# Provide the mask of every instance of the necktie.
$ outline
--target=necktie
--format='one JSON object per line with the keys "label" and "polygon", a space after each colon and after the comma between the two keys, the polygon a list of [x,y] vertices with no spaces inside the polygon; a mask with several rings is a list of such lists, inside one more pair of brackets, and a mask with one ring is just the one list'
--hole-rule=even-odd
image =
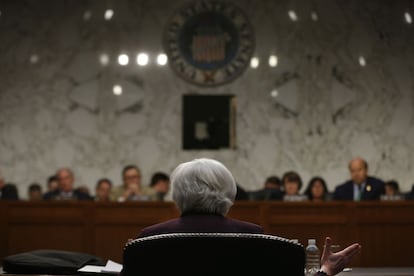
{"label": "necktie", "polygon": [[357,193],[356,200],[359,201],[361,200],[363,191],[363,186],[362,184],[360,185],[359,186],[357,190]]}

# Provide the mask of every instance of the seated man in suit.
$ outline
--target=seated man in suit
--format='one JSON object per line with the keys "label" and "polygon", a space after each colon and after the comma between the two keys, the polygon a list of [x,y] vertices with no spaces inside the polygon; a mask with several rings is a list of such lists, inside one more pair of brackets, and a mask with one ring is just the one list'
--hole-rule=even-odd
{"label": "seated man in suit", "polygon": [[18,190],[16,184],[12,183],[6,183],[0,171],[0,200],[19,200]]}
{"label": "seated man in suit", "polygon": [[380,198],[385,192],[384,182],[380,179],[368,175],[368,163],[364,159],[360,158],[353,158],[349,163],[349,170],[351,175],[351,179],[342,184],[338,185],[335,189],[333,196],[333,200],[352,200],[356,201],[365,200],[379,200]]}
{"label": "seated man in suit", "polygon": [[59,188],[55,190],[48,192],[44,194],[43,199],[48,200],[92,200],[93,198],[89,195],[78,190],[74,189],[74,175],[72,171],[68,168],[61,168],[57,171],[56,175],[58,179],[58,184]]}
{"label": "seated man in suit", "polygon": [[282,182],[279,177],[273,175],[266,178],[264,184],[263,188],[258,190],[249,192],[249,199],[253,201],[258,200],[282,200],[283,196],[283,193],[281,189],[282,185]]}
{"label": "seated man in suit", "polygon": [[[237,190],[236,183],[230,171],[221,163],[215,160],[203,158],[180,164],[171,174],[171,179],[172,197],[180,212],[180,217],[156,224],[142,229],[138,236],[138,238],[160,234],[175,233],[209,232],[212,233],[218,232],[225,233],[249,233],[264,234],[262,226],[250,222],[233,219],[226,216],[235,199]],[[333,253],[330,248],[331,239],[327,236],[321,260],[321,271],[315,275],[335,275],[348,265],[354,255],[360,251],[361,246],[356,243],[339,252]]]}
{"label": "seated man in suit", "polygon": [[412,187],[410,192],[409,192],[405,195],[405,199],[410,200],[414,200],[414,184],[412,184]]}
{"label": "seated man in suit", "polygon": [[141,180],[142,179],[141,170],[135,165],[131,164],[124,167],[122,171],[122,176],[123,184],[113,187],[111,193],[111,200],[119,202],[130,201],[154,201],[158,199],[157,191],[151,187],[142,185]]}

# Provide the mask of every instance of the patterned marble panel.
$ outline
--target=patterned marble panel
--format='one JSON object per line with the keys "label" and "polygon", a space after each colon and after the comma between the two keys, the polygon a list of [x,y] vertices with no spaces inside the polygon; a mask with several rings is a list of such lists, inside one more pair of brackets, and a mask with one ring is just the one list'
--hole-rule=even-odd
{"label": "patterned marble panel", "polygon": [[[180,162],[199,157],[217,158],[228,166],[241,186],[248,190],[258,189],[269,174],[281,175],[288,170],[298,170],[306,183],[312,176],[321,175],[326,179],[331,190],[339,183],[348,178],[347,163],[354,156],[362,156],[370,162],[370,173],[388,180],[393,178],[399,181],[403,191],[408,191],[414,182],[414,75],[413,26],[404,21],[404,12],[410,9],[406,1],[301,1],[245,0],[235,1],[251,20],[256,34],[255,55],[261,60],[258,69],[249,68],[233,82],[214,88],[203,88],[188,83],[176,76],[168,66],[158,66],[155,62],[156,55],[162,52],[161,38],[167,19],[184,1],[119,0],[115,1],[30,1],[21,0],[0,2],[0,171],[7,181],[17,183],[21,197],[25,198],[27,186],[34,181],[45,185],[46,178],[62,165],[74,168],[77,185],[87,185],[92,191],[99,177],[109,177],[118,185],[122,167],[130,163],[137,164],[143,170],[144,183],[148,183],[152,173],[159,170],[169,172]],[[186,151],[181,150],[181,96],[187,93],[214,94],[234,94],[237,98],[237,149]],[[140,52],[147,52],[150,58],[148,66],[137,66],[136,55]],[[129,65],[119,66],[116,59],[122,52],[130,56]],[[278,55],[277,67],[270,67],[267,60],[270,54]],[[103,15],[108,8],[115,10],[112,19],[106,22]],[[113,92],[114,85],[122,85],[122,95],[116,96]],[[103,66],[100,61],[104,53],[109,58]],[[289,11],[296,13],[296,22],[289,17]]]}

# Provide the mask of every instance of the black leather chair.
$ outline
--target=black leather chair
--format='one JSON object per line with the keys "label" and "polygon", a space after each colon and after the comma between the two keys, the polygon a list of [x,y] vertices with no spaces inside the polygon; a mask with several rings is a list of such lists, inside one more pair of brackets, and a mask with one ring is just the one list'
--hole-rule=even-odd
{"label": "black leather chair", "polygon": [[304,249],[302,245],[277,236],[261,234],[231,233],[171,233],[136,239],[126,244],[123,253],[123,265],[122,276],[155,275],[271,275],[304,276],[305,256]]}

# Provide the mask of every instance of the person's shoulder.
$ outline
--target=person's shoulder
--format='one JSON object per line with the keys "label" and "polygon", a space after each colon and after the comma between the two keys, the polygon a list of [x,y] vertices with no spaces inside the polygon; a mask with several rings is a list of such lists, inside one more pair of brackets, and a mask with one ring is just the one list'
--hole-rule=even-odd
{"label": "person's shoulder", "polygon": [[125,187],[124,189],[124,185],[120,184],[121,185],[114,186],[111,191],[110,195],[111,201],[118,201],[118,198],[123,194]]}
{"label": "person's shoulder", "polygon": [[347,180],[344,182],[340,183],[336,185],[335,190],[338,191],[336,190],[341,190],[346,188],[350,186],[352,186],[352,180]]}
{"label": "person's shoulder", "polygon": [[374,184],[375,186],[375,184],[384,185],[384,181],[381,179],[377,177],[372,176],[368,176],[367,178],[367,182],[370,184]]}
{"label": "person's shoulder", "polygon": [[282,191],[274,189],[269,189],[264,188],[257,190],[248,192],[248,199],[251,200],[255,201],[256,200],[282,200],[283,198],[284,193]]}
{"label": "person's shoulder", "polygon": [[55,191],[50,191],[46,192],[43,196],[43,199],[47,200],[49,199],[53,199],[59,194],[59,190],[53,190]]}
{"label": "person's shoulder", "polygon": [[78,190],[74,190],[74,194],[77,199],[82,200],[93,200],[93,197],[92,196],[88,194]]}
{"label": "person's shoulder", "polygon": [[282,200],[284,195],[284,193],[283,192],[279,190],[272,189],[268,192],[269,194],[269,199],[274,200]]}
{"label": "person's shoulder", "polygon": [[126,189],[125,188],[123,184],[118,184],[120,185],[113,186],[111,190],[112,193],[122,192]]}
{"label": "person's shoulder", "polygon": [[139,238],[160,234],[169,233],[174,232],[175,226],[178,222],[179,222],[180,218],[174,218],[165,221],[145,227],[141,230],[137,238]]}
{"label": "person's shoulder", "polygon": [[350,199],[352,193],[353,185],[351,180],[348,180],[344,182],[339,184],[336,186],[332,195],[332,199],[335,200],[343,200]]}
{"label": "person's shoulder", "polygon": [[264,231],[262,227],[262,226],[259,225],[254,223],[242,220],[231,218],[226,218],[227,221],[234,226],[235,226],[239,233],[240,232],[254,233],[258,233],[262,234]]}
{"label": "person's shoulder", "polygon": [[157,191],[153,188],[149,186],[143,186],[142,189],[143,194],[151,196],[153,196],[157,194]]}
{"label": "person's shoulder", "polygon": [[16,184],[12,183],[6,183],[1,190],[2,191],[1,196],[2,199],[13,200],[19,200],[19,196]]}
{"label": "person's shoulder", "polygon": [[248,194],[248,199],[251,200],[264,200],[265,198],[266,193],[265,189],[258,189],[260,190],[249,191]]}
{"label": "person's shoulder", "polygon": [[111,193],[113,195],[121,195],[125,190],[125,189],[124,185],[121,184],[113,187],[112,186]]}

